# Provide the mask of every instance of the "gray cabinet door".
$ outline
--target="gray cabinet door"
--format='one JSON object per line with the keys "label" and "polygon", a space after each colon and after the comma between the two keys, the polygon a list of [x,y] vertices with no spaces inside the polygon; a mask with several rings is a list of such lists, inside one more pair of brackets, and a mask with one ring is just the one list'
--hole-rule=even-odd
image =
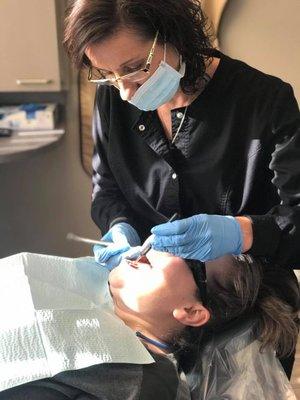
{"label": "gray cabinet door", "polygon": [[0,91],[4,92],[53,91],[61,90],[59,62],[57,28],[55,4],[55,0],[0,0]]}

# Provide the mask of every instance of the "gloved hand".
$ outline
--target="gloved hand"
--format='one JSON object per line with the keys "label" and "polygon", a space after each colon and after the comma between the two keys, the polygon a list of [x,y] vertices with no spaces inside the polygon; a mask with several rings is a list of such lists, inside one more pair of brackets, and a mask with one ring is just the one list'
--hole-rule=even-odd
{"label": "gloved hand", "polygon": [[132,226],[125,222],[121,222],[113,226],[101,239],[113,243],[106,247],[99,245],[95,245],[93,248],[94,255],[96,261],[110,270],[117,266],[123,258],[135,258],[139,255],[141,242],[137,232]]}
{"label": "gloved hand", "polygon": [[155,226],[151,231],[154,235],[152,243],[152,248],[156,250],[169,252],[177,256],[184,258],[194,259],[202,261],[206,261],[218,258],[226,254],[240,254],[242,249],[242,232],[239,224],[235,218],[230,216],[209,215],[205,214],[199,214],[188,218]]}

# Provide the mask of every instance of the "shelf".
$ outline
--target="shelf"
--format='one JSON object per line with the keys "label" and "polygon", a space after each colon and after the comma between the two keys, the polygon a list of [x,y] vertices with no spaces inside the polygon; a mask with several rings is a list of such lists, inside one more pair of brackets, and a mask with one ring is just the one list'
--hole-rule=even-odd
{"label": "shelf", "polygon": [[16,131],[9,137],[0,137],[0,163],[5,163],[25,159],[30,157],[34,153],[41,150],[51,147],[61,140],[65,133],[65,129],[57,128],[59,129],[40,131]]}

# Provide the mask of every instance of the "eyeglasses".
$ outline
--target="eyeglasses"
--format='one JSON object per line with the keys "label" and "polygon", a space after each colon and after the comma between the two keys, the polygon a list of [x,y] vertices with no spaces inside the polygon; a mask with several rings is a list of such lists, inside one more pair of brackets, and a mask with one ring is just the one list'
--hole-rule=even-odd
{"label": "eyeglasses", "polygon": [[159,31],[157,31],[149,54],[147,58],[144,68],[137,70],[127,74],[120,76],[114,73],[106,73],[97,68],[90,66],[88,76],[88,81],[94,83],[105,85],[113,85],[118,87],[118,81],[128,81],[133,83],[138,82],[145,79],[149,76],[149,72],[154,54],[155,47],[157,42]]}
{"label": "eyeglasses", "polygon": [[208,298],[207,295],[207,283],[206,270],[205,263],[197,260],[185,260],[191,270],[192,273],[196,284],[199,290],[201,299],[204,306],[207,305]]}

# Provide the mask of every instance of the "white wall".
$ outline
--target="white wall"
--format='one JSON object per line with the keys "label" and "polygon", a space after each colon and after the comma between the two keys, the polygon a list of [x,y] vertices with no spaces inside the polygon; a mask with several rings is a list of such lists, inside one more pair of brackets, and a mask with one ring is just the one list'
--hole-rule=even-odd
{"label": "white wall", "polygon": [[251,65],[265,72],[279,77],[292,84],[299,103],[300,101],[300,0],[228,0],[221,21],[219,32],[219,42],[221,50],[225,53],[235,58],[241,59]]}
{"label": "white wall", "polygon": [[74,257],[92,254],[89,246],[66,241],[66,233],[71,232],[96,238],[100,235],[91,219],[90,214],[91,180],[83,170],[80,158],[79,117],[77,78],[74,73],[70,72],[71,87],[68,92],[66,124],[66,134],[62,141],[55,148],[49,149],[26,160],[12,163],[0,164],[0,258],[17,252],[26,251]]}

